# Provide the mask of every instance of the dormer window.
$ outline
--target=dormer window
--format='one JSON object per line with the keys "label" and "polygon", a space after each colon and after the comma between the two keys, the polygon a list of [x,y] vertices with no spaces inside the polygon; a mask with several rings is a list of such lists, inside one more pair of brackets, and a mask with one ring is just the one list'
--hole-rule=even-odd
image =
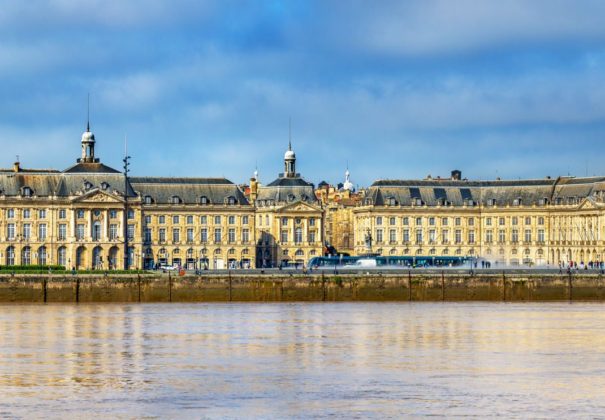
{"label": "dormer window", "polygon": [[390,206],[396,206],[397,204],[397,202],[395,198],[393,197],[388,197],[387,200],[387,204]]}
{"label": "dormer window", "polygon": [[33,195],[33,190],[29,187],[23,187],[22,191],[22,195],[25,197],[32,197]]}
{"label": "dormer window", "polygon": [[538,200],[538,204],[541,206],[544,206],[548,204],[548,198],[542,198]]}
{"label": "dormer window", "polygon": [[200,204],[205,205],[209,204],[209,200],[208,197],[204,196],[200,197]]}
{"label": "dormer window", "polygon": [[295,200],[295,195],[290,193],[290,195],[289,193],[287,197],[288,201],[290,201],[291,202]]}
{"label": "dormer window", "polygon": [[423,204],[423,203],[422,199],[418,198],[417,198],[413,200],[414,204],[414,205],[418,206],[422,206]]}
{"label": "dormer window", "polygon": [[234,205],[238,202],[237,201],[234,196],[229,196],[226,201],[228,205]]}
{"label": "dormer window", "polygon": [[153,198],[151,196],[147,195],[144,198],[144,204],[153,204]]}
{"label": "dormer window", "polygon": [[181,204],[182,202],[181,198],[177,196],[172,196],[170,200],[170,204]]}
{"label": "dormer window", "polygon": [[522,204],[522,200],[521,198],[517,198],[513,200],[513,206],[520,206]]}
{"label": "dormer window", "polygon": [[561,197],[557,197],[555,202],[556,202],[557,205],[561,205],[563,203],[563,199]]}
{"label": "dormer window", "polygon": [[93,185],[89,181],[85,181],[84,184],[84,188],[85,190],[89,190],[91,189]]}
{"label": "dormer window", "polygon": [[365,201],[365,205],[372,205],[373,203],[372,204],[372,199],[370,198],[366,198]]}
{"label": "dormer window", "polygon": [[101,189],[103,190],[107,190],[110,186],[107,182],[102,182],[101,185]]}
{"label": "dormer window", "polygon": [[304,201],[308,201],[308,196],[306,194],[302,194],[301,196],[301,200]]}
{"label": "dormer window", "polygon": [[491,198],[487,200],[487,205],[490,206],[496,206],[497,202],[495,198]]}

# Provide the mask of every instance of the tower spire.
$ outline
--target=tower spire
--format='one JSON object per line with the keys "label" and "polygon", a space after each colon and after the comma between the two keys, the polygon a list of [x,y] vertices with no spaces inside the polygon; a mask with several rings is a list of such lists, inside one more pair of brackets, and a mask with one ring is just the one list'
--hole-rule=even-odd
{"label": "tower spire", "polygon": [[292,150],[291,145],[291,117],[289,117],[289,141],[288,150],[290,151]]}
{"label": "tower spire", "polygon": [[90,132],[90,94],[88,91],[87,104],[87,132]]}

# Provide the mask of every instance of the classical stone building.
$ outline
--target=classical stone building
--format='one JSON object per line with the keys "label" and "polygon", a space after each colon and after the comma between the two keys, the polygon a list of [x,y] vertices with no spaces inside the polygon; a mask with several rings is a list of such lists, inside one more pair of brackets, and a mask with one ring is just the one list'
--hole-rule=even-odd
{"label": "classical stone building", "polygon": [[498,264],[556,265],[560,263],[602,261],[605,254],[605,177],[580,178],[562,177],[551,179],[508,181],[473,181],[463,180],[459,171],[453,171],[451,179],[399,180],[375,181],[361,205],[354,209],[355,250],[359,254],[369,252],[366,236],[372,239],[371,251],[383,255],[481,256]]}
{"label": "classical stone building", "polygon": [[25,169],[17,162],[13,168],[0,170],[0,265],[56,264],[83,269],[148,268],[163,264],[199,269],[275,267],[296,263],[301,265],[322,254],[327,241],[339,251],[354,254],[377,253],[382,255],[479,256],[498,264],[556,265],[560,263],[602,261],[605,256],[605,177],[522,180],[468,181],[456,170],[448,179],[400,180],[380,180],[361,193],[355,193],[347,171],[342,189],[323,185],[317,190],[296,172],[296,156],[290,145],[284,156],[284,172],[267,185],[261,185],[256,173],[245,193],[236,185],[225,178],[179,178],[129,177],[103,164],[95,154],[95,138],[88,126],[81,139],[81,156],[73,166],[62,171]]}
{"label": "classical stone building", "polygon": [[301,266],[313,257],[322,255],[323,235],[323,209],[320,201],[316,200],[313,184],[306,181],[296,171],[296,157],[290,143],[284,157],[284,172],[279,174],[278,178],[265,186],[259,184],[257,174],[250,180],[250,199],[253,204],[256,216],[257,240],[257,248],[256,261],[258,267],[276,267],[291,263],[295,263]]}
{"label": "classical stone building", "polygon": [[[238,186],[225,178],[181,178],[129,177],[103,164],[95,154],[95,138],[88,126],[81,139],[82,154],[75,165],[63,171],[25,169],[17,162],[12,169],[0,170],[0,265],[56,264],[83,269],[149,268],[164,264],[181,266],[191,269],[251,268],[261,266],[273,267],[295,262],[302,265],[312,256],[321,255],[323,236],[323,209],[315,198],[313,185],[302,179],[295,170],[296,158],[291,148],[286,152],[284,173],[265,187],[252,179],[250,201]],[[125,241],[128,234],[128,249]]]}

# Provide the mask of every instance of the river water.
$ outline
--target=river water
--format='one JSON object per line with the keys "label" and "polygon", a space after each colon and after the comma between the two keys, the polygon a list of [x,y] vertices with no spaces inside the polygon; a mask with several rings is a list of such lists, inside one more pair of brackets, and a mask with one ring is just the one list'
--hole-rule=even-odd
{"label": "river water", "polygon": [[235,304],[180,304],[0,305],[0,418],[322,418],[393,418],[427,416],[463,417],[548,418],[600,417],[605,415],[605,306],[600,304],[412,303],[341,303]]}

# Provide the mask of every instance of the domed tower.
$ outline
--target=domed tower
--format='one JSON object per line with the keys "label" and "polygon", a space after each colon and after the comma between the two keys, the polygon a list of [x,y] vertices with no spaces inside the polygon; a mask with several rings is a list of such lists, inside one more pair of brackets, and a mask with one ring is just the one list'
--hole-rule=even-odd
{"label": "domed tower", "polygon": [[95,145],[95,138],[94,134],[90,130],[90,126],[88,121],[86,131],[82,134],[81,141],[82,147],[82,151],[81,158],[77,160],[80,163],[93,163],[98,162],[98,159],[95,159],[94,149]]}
{"label": "domed tower", "polygon": [[289,141],[289,145],[284,157],[284,177],[288,178],[292,178],[296,177],[296,172],[295,168],[296,158],[295,154],[291,146],[291,141]]}
{"label": "domed tower", "polygon": [[345,173],[345,181],[343,185],[343,190],[347,190],[351,192],[354,192],[354,188],[355,189],[353,184],[350,180],[350,173],[348,169],[348,167]]}

